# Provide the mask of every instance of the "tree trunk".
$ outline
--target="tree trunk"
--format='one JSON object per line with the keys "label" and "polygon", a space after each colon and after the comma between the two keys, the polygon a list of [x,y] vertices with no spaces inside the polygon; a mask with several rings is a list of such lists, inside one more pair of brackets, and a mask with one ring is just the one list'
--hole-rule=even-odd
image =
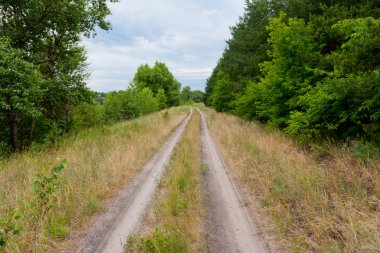
{"label": "tree trunk", "polygon": [[35,127],[36,120],[33,118],[32,120],[29,136],[29,141],[32,142],[33,140],[33,135]]}
{"label": "tree trunk", "polygon": [[10,134],[11,144],[14,150],[17,151],[19,150],[18,135],[19,116],[19,114],[18,112],[14,112],[8,115],[9,120]]}

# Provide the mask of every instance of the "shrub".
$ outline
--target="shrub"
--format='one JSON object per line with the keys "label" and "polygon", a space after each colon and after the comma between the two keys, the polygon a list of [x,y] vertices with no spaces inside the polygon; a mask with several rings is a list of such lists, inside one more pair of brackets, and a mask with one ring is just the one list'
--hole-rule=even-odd
{"label": "shrub", "polygon": [[37,168],[38,173],[35,175],[34,190],[37,196],[40,205],[49,208],[51,203],[53,199],[53,193],[57,191],[61,186],[61,182],[59,176],[62,172],[63,169],[67,162],[66,160],[58,163],[56,167],[51,168],[45,167],[41,168]]}
{"label": "shrub", "polygon": [[84,104],[79,105],[74,108],[72,117],[73,123],[74,128],[77,129],[91,127],[101,124],[103,121],[103,109],[101,105],[96,103],[94,104],[86,103],[82,103]]}

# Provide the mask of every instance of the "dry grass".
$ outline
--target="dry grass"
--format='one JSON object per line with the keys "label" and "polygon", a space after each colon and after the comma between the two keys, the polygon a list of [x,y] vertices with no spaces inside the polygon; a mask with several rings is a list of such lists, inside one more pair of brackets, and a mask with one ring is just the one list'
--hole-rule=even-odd
{"label": "dry grass", "polygon": [[[110,126],[106,126],[85,130],[63,141],[59,147],[46,151],[22,153],[7,160],[0,160],[0,213],[10,212],[13,208],[17,207],[21,216],[19,223],[22,227],[22,233],[18,236],[10,236],[5,252],[57,252],[69,246],[66,242],[70,232],[83,229],[95,213],[101,211],[107,200],[113,196],[128,182],[136,176],[144,164],[159,148],[179,123],[184,119],[189,109],[181,108],[169,110],[169,115],[160,112],[134,120],[124,122]],[[63,169],[61,186],[53,197],[54,204],[50,209],[42,208],[35,204],[36,195],[33,190],[34,176],[37,167],[45,166],[63,159],[68,159],[68,165]],[[22,200],[32,205],[19,204],[17,200]]]}
{"label": "dry grass", "polygon": [[280,133],[264,131],[259,125],[241,120],[236,117],[218,113],[206,109],[210,129],[217,143],[227,162],[252,202],[258,201],[260,207],[258,211],[264,213],[273,226],[273,231],[277,236],[277,242],[285,248],[292,252],[380,252],[380,163],[376,161],[364,163],[343,152],[335,147],[330,147],[328,155],[323,157],[311,152],[305,151],[291,140]]}
{"label": "dry grass", "polygon": [[200,137],[200,117],[198,113],[194,113],[192,118],[181,141],[175,151],[162,180],[159,185],[151,211],[146,218],[140,236],[130,238],[128,252],[163,252],[167,253],[196,252],[205,252],[205,239],[201,234],[202,221],[204,214],[202,202],[202,188],[201,163],[200,158],[201,154]]}

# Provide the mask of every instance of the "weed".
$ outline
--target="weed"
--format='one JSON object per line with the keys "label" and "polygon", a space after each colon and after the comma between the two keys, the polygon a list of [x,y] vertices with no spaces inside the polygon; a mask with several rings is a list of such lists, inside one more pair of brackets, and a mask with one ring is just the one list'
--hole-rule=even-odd
{"label": "weed", "polygon": [[188,201],[180,196],[177,192],[173,192],[170,196],[170,198],[168,204],[171,210],[172,214],[172,215],[177,216],[188,206]]}
{"label": "weed", "polygon": [[18,235],[20,232],[20,227],[18,224],[18,220],[20,219],[20,215],[18,210],[14,208],[11,212],[7,213],[0,213],[0,249],[4,247],[10,235]]}
{"label": "weed", "polygon": [[68,222],[67,217],[63,216],[58,216],[60,215],[53,214],[48,225],[48,231],[50,235],[54,238],[58,240],[64,240],[67,236],[69,232]]}
{"label": "weed", "polygon": [[129,238],[128,243],[128,248],[134,248],[134,251],[138,251],[146,253],[184,253],[188,252],[188,245],[186,239],[182,237],[180,231],[166,228],[167,229],[160,230],[156,229],[156,231],[149,236],[140,238],[134,237]]}
{"label": "weed", "polygon": [[99,198],[98,198],[92,194],[89,194],[87,197],[86,201],[87,203],[87,208],[90,214],[93,214],[97,212],[100,208],[100,203]]}
{"label": "weed", "polygon": [[38,173],[34,175],[35,180],[34,185],[34,190],[36,194],[41,205],[45,205],[52,202],[52,197],[53,193],[57,191],[61,186],[61,181],[58,174],[61,174],[63,169],[67,162],[66,160],[63,161],[58,163],[56,167],[51,168],[51,169],[47,167],[37,168]]}
{"label": "weed", "polygon": [[210,170],[208,165],[207,164],[203,164],[201,168],[201,170],[202,174],[206,174],[209,173]]}

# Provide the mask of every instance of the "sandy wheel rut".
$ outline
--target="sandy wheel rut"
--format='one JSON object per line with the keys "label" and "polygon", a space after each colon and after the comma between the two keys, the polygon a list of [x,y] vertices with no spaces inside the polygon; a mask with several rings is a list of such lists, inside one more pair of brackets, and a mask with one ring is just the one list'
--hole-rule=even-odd
{"label": "sandy wheel rut", "polygon": [[155,191],[157,185],[170,158],[172,152],[175,146],[179,141],[192,114],[192,109],[190,113],[186,118],[174,132],[166,142],[155,155],[144,167],[141,173],[135,179],[132,184],[128,185],[118,196],[113,202],[107,212],[101,216],[99,220],[89,232],[74,252],[83,253],[93,253],[97,252],[112,253],[120,253],[125,251],[124,248],[128,237],[138,230],[143,213],[151,200]]}
{"label": "sandy wheel rut", "polygon": [[201,135],[203,154],[203,163],[208,166],[209,170],[205,177],[205,188],[207,192],[206,196],[207,200],[207,213],[206,224],[208,232],[208,247],[211,252],[236,252],[259,253],[269,252],[268,248],[259,235],[255,226],[249,216],[235,182],[233,178],[230,174],[216,148],[208,129],[205,117],[202,112],[198,110],[201,115]]}

